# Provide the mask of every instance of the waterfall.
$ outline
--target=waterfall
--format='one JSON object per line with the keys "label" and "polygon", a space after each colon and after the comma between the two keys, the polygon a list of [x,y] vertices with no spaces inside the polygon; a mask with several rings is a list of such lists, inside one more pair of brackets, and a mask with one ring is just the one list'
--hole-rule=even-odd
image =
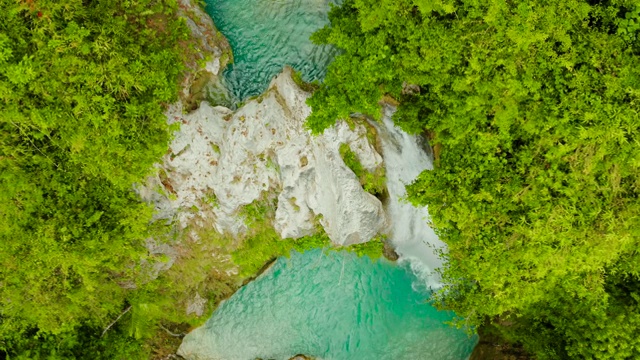
{"label": "waterfall", "polygon": [[387,184],[389,197],[385,205],[387,213],[391,221],[390,240],[399,256],[399,261],[408,263],[416,274],[422,279],[426,281],[426,285],[434,289],[441,287],[440,276],[435,271],[443,264],[437,252],[446,250],[445,245],[437,236],[432,228],[428,225],[429,215],[427,207],[416,207],[404,200],[406,193],[405,185],[410,184],[422,171],[434,169],[432,162],[419,138],[408,134],[396,127],[391,119],[395,109],[385,106],[382,124],[374,122],[381,139],[383,156],[386,169]]}

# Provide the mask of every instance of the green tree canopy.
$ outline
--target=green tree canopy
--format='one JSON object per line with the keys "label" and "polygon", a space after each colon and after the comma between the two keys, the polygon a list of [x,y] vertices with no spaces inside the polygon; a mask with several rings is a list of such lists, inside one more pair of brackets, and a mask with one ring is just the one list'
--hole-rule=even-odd
{"label": "green tree canopy", "polygon": [[[136,267],[146,252],[143,245],[151,215],[151,210],[136,197],[132,185],[143,178],[166,150],[170,134],[163,111],[166,104],[176,99],[179,77],[183,69],[181,56],[189,29],[176,16],[178,4],[175,0],[99,1],[66,0],[0,0],[0,265],[0,350],[10,352],[33,346],[21,343],[72,332],[79,327],[104,327],[123,309],[127,284],[135,280]],[[39,358],[34,349],[27,358]],[[58,347],[64,348],[64,341],[58,341]]]}
{"label": "green tree canopy", "polygon": [[580,358],[625,359],[640,357],[640,257],[638,253],[640,230],[640,66],[640,43],[638,38],[640,2],[628,0],[505,1],[497,0],[348,0],[330,12],[331,24],[313,35],[316,42],[333,45],[344,51],[334,60],[322,85],[308,101],[314,110],[307,123],[317,133],[336,121],[358,111],[378,119],[383,96],[400,104],[393,120],[408,132],[427,134],[435,150],[435,170],[422,173],[408,189],[409,199],[416,205],[429,207],[435,229],[449,248],[444,276],[446,287],[439,297],[444,307],[452,309],[471,324],[493,323],[506,337],[519,342],[541,359]]}

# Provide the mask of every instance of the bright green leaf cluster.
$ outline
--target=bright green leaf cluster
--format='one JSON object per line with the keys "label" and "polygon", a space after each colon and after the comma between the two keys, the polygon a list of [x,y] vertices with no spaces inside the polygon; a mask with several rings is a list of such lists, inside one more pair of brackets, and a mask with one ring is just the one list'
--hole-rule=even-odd
{"label": "bright green leaf cluster", "polygon": [[382,196],[386,191],[386,184],[385,169],[382,165],[378,167],[373,171],[369,171],[363,167],[357,156],[350,148],[348,144],[341,144],[339,151],[346,166],[350,168],[358,178],[364,190],[375,196]]}
{"label": "bright green leaf cluster", "polygon": [[[188,34],[187,25],[176,17],[178,3],[174,0],[24,1],[0,0],[0,157],[0,352],[15,353],[28,348],[27,358],[74,358],[65,349],[74,346],[74,339],[104,327],[124,309],[128,284],[135,284],[140,260],[147,256],[142,242],[147,237],[151,211],[133,192],[133,184],[143,180],[155,162],[165,153],[170,135],[164,114],[165,105],[176,99],[179,78],[183,70],[181,46]],[[60,345],[48,349],[48,337]]]}

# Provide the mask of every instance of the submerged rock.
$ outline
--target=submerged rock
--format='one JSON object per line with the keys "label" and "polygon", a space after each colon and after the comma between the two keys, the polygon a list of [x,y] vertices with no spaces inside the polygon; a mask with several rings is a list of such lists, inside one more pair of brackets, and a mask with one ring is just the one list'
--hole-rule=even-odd
{"label": "submerged rock", "polygon": [[288,360],[313,360],[316,358],[305,356],[307,355],[298,354]]}
{"label": "submerged rock", "polygon": [[[314,233],[320,224],[335,244],[346,245],[368,241],[383,229],[386,223],[384,211],[379,200],[362,189],[359,180],[344,163],[339,152],[340,144],[348,144],[365,168],[373,170],[382,163],[382,158],[368,142],[364,126],[358,125],[352,129],[344,122],[339,122],[319,136],[312,136],[305,126],[305,120],[312,110],[304,103],[310,94],[302,90],[292,79],[292,70],[288,67],[274,79],[266,93],[248,102],[235,112],[220,106],[213,107],[204,101],[197,110],[185,115],[180,104],[173,106],[168,113],[170,122],[181,124],[157,177],[150,180],[146,187],[140,191],[143,197],[155,204],[159,218],[177,219],[184,228],[197,217],[209,220],[219,233],[242,234],[248,229],[238,211],[244,206],[263,198],[265,192],[277,192],[277,207],[274,226],[282,238],[297,238]],[[164,196],[153,189],[163,189]]]}

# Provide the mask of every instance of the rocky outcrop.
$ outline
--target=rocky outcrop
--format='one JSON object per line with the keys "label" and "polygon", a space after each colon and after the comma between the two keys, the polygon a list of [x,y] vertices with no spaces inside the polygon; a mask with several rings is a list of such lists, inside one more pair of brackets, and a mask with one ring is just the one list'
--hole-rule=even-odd
{"label": "rocky outcrop", "polygon": [[187,25],[191,32],[189,41],[193,47],[193,56],[186,65],[190,70],[195,71],[200,70],[199,62],[206,61],[204,69],[214,75],[218,75],[219,71],[225,68],[227,64],[231,61],[231,56],[230,45],[226,39],[216,28],[210,16],[204,12],[196,0],[179,0],[179,9],[178,16],[184,18]]}
{"label": "rocky outcrop", "polygon": [[230,96],[228,91],[222,84],[219,74],[233,59],[230,46],[224,35],[217,30],[210,16],[205,13],[196,0],[180,0],[178,15],[184,19],[191,33],[184,47],[185,51],[185,65],[186,69],[182,83],[181,99],[184,108],[189,111],[197,108],[202,99],[221,104],[230,104]]}
{"label": "rocky outcrop", "polygon": [[[184,18],[192,33],[185,58],[187,62],[180,101],[167,109],[168,122],[178,127],[167,154],[157,166],[157,174],[136,189],[142,199],[154,205],[156,212],[155,219],[173,224],[172,229],[164,238],[176,240],[150,239],[146,242],[151,259],[141,261],[152,279],[173,266],[180,266],[197,243],[210,250],[212,259],[221,259],[230,256],[207,244],[208,239],[200,239],[199,233],[214,228],[226,238],[234,238],[248,230],[241,213],[243,206],[268,198],[278,200],[273,225],[282,238],[297,238],[315,233],[322,227],[335,244],[344,245],[368,241],[385,227],[386,219],[380,201],[362,189],[358,179],[344,163],[339,152],[340,144],[347,144],[367,170],[374,170],[382,164],[382,158],[368,142],[364,126],[340,122],[320,136],[311,136],[305,127],[305,120],[311,111],[305,102],[310,95],[292,80],[292,69],[287,69],[274,80],[265,94],[248,102],[235,112],[226,107],[214,105],[228,103],[229,96],[221,82],[220,72],[232,58],[228,42],[215,28],[211,19],[194,0],[180,0],[179,15]],[[193,289],[175,302],[185,307],[186,314],[204,315],[212,300]],[[232,278],[237,272],[232,266],[223,271]],[[133,288],[135,283],[122,285]]]}
{"label": "rocky outcrop", "polygon": [[188,302],[187,307],[186,314],[188,315],[193,313],[194,314],[199,317],[203,315],[208,300],[205,298],[201,297],[199,293],[196,292],[196,293],[193,299],[192,299]]}
{"label": "rocky outcrop", "polygon": [[383,244],[383,256],[387,259],[391,261],[397,261],[399,258],[399,256],[395,249],[389,240],[385,238]]}
{"label": "rocky outcrop", "polygon": [[526,353],[522,347],[518,345],[511,344],[499,335],[481,327],[478,332],[479,334],[479,341],[468,360],[529,360],[533,358]]}
{"label": "rocky outcrop", "polygon": [[[273,80],[265,94],[248,102],[236,112],[204,102],[192,113],[184,114],[180,104],[173,106],[168,113],[170,123],[180,123],[180,127],[160,168],[159,175],[151,180],[141,191],[142,196],[156,205],[159,218],[175,219],[184,227],[196,219],[210,221],[219,233],[240,234],[247,230],[244,220],[239,214],[241,207],[263,198],[265,192],[277,194],[277,207],[274,226],[282,238],[297,238],[314,233],[318,225],[322,226],[335,244],[346,245],[368,241],[385,227],[385,216],[380,200],[363,190],[358,179],[344,163],[339,152],[340,145],[347,143],[364,167],[372,170],[381,164],[382,158],[368,142],[364,126],[358,125],[352,128],[344,122],[339,122],[320,136],[312,136],[305,126],[305,121],[311,110],[305,102],[310,94],[300,89],[291,78],[292,70],[288,68]],[[163,189],[163,194],[156,189]]]}

